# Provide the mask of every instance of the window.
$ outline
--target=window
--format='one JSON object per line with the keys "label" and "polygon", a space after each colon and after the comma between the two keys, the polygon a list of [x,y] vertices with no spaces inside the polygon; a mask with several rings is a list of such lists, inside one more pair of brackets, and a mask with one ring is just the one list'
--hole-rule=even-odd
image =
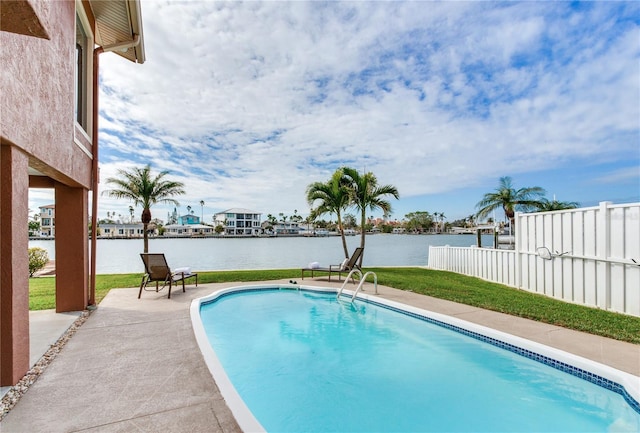
{"label": "window", "polygon": [[74,108],[76,117],[75,120],[86,132],[89,128],[88,117],[89,108],[87,103],[89,90],[88,80],[89,68],[89,61],[91,53],[91,48],[85,27],[79,15],[76,15],[76,62],[75,85],[76,97],[74,103]]}

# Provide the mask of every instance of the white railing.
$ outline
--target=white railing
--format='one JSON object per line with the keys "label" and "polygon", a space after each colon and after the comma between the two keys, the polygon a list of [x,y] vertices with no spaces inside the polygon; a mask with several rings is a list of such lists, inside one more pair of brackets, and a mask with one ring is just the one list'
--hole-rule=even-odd
{"label": "white railing", "polygon": [[[430,247],[428,267],[446,270],[477,277],[570,302],[627,314],[640,317],[640,221],[640,203],[616,205],[604,201],[597,207],[551,212],[524,214],[516,214],[515,226],[516,230],[515,250],[501,250],[481,248],[441,247]],[[538,252],[541,247],[551,252],[550,257],[543,258]]]}

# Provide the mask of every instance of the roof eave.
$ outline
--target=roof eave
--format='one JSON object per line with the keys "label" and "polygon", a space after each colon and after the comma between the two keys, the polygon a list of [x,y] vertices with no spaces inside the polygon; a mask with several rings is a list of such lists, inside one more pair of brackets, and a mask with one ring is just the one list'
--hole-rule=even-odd
{"label": "roof eave", "polygon": [[100,0],[89,0],[95,20],[95,44],[102,47],[107,51],[112,51],[118,55],[133,62],[142,64],[146,61],[145,54],[140,0],[113,0],[108,2]]}

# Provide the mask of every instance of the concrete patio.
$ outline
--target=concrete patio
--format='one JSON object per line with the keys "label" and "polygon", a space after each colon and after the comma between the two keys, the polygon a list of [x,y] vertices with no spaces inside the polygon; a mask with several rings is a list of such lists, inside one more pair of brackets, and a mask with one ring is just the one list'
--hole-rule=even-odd
{"label": "concrete patio", "polygon": [[[192,299],[206,295],[218,289],[238,285],[242,283],[190,285],[185,293],[174,291],[171,299],[166,299],[166,292],[146,292],[138,301],[136,288],[111,290],[99,307],[78,330],[42,375],[0,423],[0,432],[131,432],[236,432],[240,430],[209,372],[195,341],[189,315],[189,307]],[[380,297],[449,315],[516,335],[582,356],[640,377],[640,346],[569,330],[554,326],[385,287],[379,286]],[[338,286],[337,282],[328,283],[325,278],[298,280],[305,285]],[[366,292],[371,294],[373,286],[366,285]],[[285,280],[274,283],[289,283]]]}

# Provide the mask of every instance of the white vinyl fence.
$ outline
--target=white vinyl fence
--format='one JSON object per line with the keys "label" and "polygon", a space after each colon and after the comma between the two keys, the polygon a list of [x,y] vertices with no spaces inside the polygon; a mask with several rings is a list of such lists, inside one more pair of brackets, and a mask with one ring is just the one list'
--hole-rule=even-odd
{"label": "white vinyl fence", "polygon": [[428,266],[435,269],[447,270],[481,278],[566,301],[640,317],[640,203],[615,205],[608,202],[603,202],[596,207],[541,213],[516,214],[515,225],[515,250],[500,250],[483,248],[439,247],[429,247]]}

